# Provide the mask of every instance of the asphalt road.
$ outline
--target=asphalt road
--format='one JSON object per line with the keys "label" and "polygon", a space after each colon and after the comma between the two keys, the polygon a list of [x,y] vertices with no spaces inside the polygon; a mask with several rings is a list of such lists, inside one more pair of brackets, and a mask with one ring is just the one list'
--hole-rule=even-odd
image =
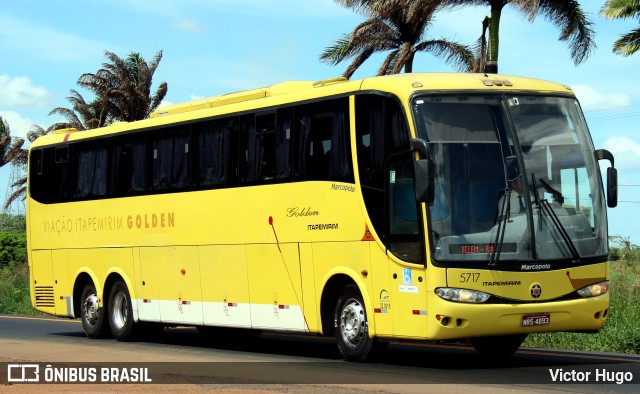
{"label": "asphalt road", "polygon": [[[111,382],[138,383],[143,370],[145,379],[153,382],[152,386],[170,389],[182,385],[210,390],[261,392],[303,391],[308,392],[379,392],[410,393],[426,391],[457,392],[472,390],[476,392],[638,392],[640,388],[640,356],[603,353],[571,352],[536,349],[522,349],[509,359],[501,362],[492,362],[478,356],[472,348],[463,344],[393,343],[369,363],[352,363],[343,361],[330,338],[265,333],[255,338],[203,337],[195,329],[179,327],[166,329],[162,336],[137,342],[119,342],[112,339],[92,340],[85,337],[79,320],[6,316],[0,315],[0,389],[35,389],[34,385],[15,381],[21,370],[14,364],[39,365],[40,388],[55,388],[61,385],[42,384],[46,367],[60,375],[48,375],[66,382],[74,375],[63,375],[71,370],[80,371],[97,370],[99,384],[101,368],[115,368],[121,375],[110,376]],[[76,374],[76,381],[87,382],[87,376]],[[131,371],[135,371],[137,377],[133,379]]]}

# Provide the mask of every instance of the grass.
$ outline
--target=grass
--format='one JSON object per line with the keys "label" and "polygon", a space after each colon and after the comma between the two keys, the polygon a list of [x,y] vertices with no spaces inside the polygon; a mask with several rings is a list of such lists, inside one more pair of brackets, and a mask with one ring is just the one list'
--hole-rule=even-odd
{"label": "grass", "polygon": [[16,314],[31,315],[40,314],[31,305],[30,296],[28,267],[25,261],[24,263],[12,263],[0,266],[0,313],[5,314]]}

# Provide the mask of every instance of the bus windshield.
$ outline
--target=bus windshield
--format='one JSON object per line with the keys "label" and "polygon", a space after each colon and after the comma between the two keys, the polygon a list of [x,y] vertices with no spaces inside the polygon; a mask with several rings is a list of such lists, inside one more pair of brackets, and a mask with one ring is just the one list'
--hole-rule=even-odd
{"label": "bus windshield", "polygon": [[414,97],[413,106],[418,136],[428,141],[435,170],[435,199],[429,206],[429,225],[432,258],[439,264],[461,263],[499,265],[503,268],[514,262],[517,267],[527,267],[521,262],[544,261],[549,264],[578,264],[586,260],[593,263],[593,258],[607,258],[606,214],[602,186],[592,144],[578,104],[574,98],[533,95],[501,96],[497,95],[425,96]]}

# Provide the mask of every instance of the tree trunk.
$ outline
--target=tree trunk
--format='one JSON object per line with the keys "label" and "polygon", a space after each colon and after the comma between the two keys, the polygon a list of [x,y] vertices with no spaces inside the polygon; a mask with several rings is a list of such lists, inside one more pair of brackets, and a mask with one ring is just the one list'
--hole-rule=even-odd
{"label": "tree trunk", "polygon": [[412,53],[405,63],[405,73],[412,73],[413,68],[413,64],[414,58],[415,53]]}
{"label": "tree trunk", "polygon": [[485,73],[490,73],[494,74],[498,73],[498,64],[499,42],[499,30],[502,6],[492,6],[489,30],[489,41],[487,55],[487,60],[485,66]]}

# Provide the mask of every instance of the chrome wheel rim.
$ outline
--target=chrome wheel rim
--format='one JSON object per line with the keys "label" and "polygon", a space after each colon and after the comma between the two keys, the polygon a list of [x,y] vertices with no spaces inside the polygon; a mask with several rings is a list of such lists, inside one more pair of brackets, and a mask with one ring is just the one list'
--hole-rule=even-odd
{"label": "chrome wheel rim", "polygon": [[339,328],[343,339],[348,343],[356,345],[360,342],[366,331],[366,321],[365,312],[360,302],[354,299],[350,299],[345,304],[340,315],[340,326]]}
{"label": "chrome wheel rim", "polygon": [[113,297],[112,304],[112,322],[118,329],[122,329],[126,325],[128,313],[128,305],[126,296],[123,292],[119,292]]}
{"label": "chrome wheel rim", "polygon": [[94,293],[90,293],[85,299],[83,305],[83,317],[85,321],[91,325],[95,325],[99,318],[99,301],[97,295]]}

